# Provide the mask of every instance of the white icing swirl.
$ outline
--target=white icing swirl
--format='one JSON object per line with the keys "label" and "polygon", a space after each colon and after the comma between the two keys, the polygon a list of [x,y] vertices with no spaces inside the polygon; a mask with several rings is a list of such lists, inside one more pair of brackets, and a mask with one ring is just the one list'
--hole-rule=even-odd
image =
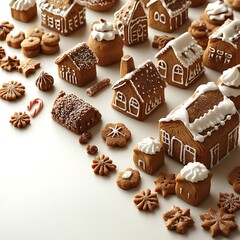
{"label": "white icing swirl", "polygon": [[11,31],[11,33],[10,33],[12,38],[18,38],[20,36],[20,32],[18,31]]}
{"label": "white icing swirl", "polygon": [[146,137],[148,138],[144,138],[141,142],[139,142],[137,146],[140,151],[146,154],[153,155],[157,153],[158,152],[160,152],[161,148],[161,143],[156,139],[150,137]]}
{"label": "white icing swirl", "polygon": [[199,162],[190,162],[182,168],[180,172],[180,175],[187,180],[193,183],[197,183],[197,182],[205,180],[208,176],[209,172],[205,165]]}
{"label": "white icing swirl", "polygon": [[93,24],[93,29],[91,33],[92,38],[97,40],[98,41],[104,41],[102,40],[110,41],[115,39],[115,36],[119,34],[118,31],[113,29],[113,27],[112,23],[108,22],[105,21],[105,20],[99,21],[101,22]]}
{"label": "white icing swirl", "polygon": [[10,5],[11,8],[18,11],[25,11],[29,9],[35,5],[36,4],[36,0],[12,0],[9,5]]}
{"label": "white icing swirl", "polygon": [[209,3],[206,8],[207,15],[209,16],[210,20],[224,21],[226,16],[227,17],[233,16],[232,15],[233,13],[232,8],[223,2],[219,0],[217,0],[217,1],[213,3]]}
{"label": "white icing swirl", "polygon": [[129,179],[132,175],[132,171],[125,171],[122,176],[123,179]]}
{"label": "white icing swirl", "polygon": [[224,71],[222,75],[220,76],[220,80],[225,84],[223,85],[230,86],[239,87],[240,85],[240,64],[236,66],[235,66]]}

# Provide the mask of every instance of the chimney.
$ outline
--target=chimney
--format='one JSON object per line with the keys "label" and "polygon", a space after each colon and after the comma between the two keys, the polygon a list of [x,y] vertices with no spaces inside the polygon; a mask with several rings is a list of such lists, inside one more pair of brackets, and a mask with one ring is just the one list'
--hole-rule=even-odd
{"label": "chimney", "polygon": [[120,75],[121,79],[123,77],[128,73],[134,70],[135,68],[135,66],[133,58],[129,55],[125,55],[121,58],[120,71]]}

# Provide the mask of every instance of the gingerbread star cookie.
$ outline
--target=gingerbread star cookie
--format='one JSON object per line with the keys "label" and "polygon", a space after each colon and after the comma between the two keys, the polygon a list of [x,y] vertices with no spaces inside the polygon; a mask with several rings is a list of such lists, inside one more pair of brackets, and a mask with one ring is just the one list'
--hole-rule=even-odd
{"label": "gingerbread star cookie", "polygon": [[31,73],[35,73],[36,69],[38,69],[40,66],[40,62],[35,61],[31,59],[26,59],[21,61],[19,66],[17,66],[17,70],[21,73],[26,77],[28,77]]}
{"label": "gingerbread star cookie", "polygon": [[109,146],[116,147],[114,146],[122,147],[126,146],[126,145],[128,141],[131,137],[131,133],[127,127],[122,123],[110,123],[106,125],[101,134],[103,139],[106,141],[107,146]]}

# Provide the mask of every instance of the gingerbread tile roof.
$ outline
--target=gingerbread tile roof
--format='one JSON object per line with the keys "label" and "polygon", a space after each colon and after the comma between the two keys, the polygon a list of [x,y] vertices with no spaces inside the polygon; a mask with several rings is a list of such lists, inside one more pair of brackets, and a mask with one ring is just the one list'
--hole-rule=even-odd
{"label": "gingerbread tile roof", "polygon": [[[115,12],[114,16],[116,19],[120,19],[127,22],[131,20],[139,4],[141,4],[142,6],[144,16],[145,14],[143,5],[141,1],[142,0],[129,0],[116,12]],[[146,17],[147,19],[147,16]]]}
{"label": "gingerbread tile roof", "polygon": [[60,55],[55,61],[56,64],[59,64],[67,57],[71,60],[78,70],[90,69],[92,67],[97,64],[98,60],[98,59],[91,49],[89,48],[87,44],[83,42],[76,45],[76,46]]}
{"label": "gingerbread tile roof", "polygon": [[187,68],[190,66],[198,59],[202,56],[204,51],[203,51],[202,47],[197,44],[196,42],[188,32],[187,32],[168,42],[165,47],[160,50],[155,56],[157,58],[161,55],[165,53],[170,47],[172,48],[175,54],[175,55],[182,65]]}
{"label": "gingerbread tile roof", "polygon": [[148,60],[137,68],[131,72],[127,74],[113,85],[112,89],[115,90],[123,86],[128,83],[130,83],[133,88],[134,88],[140,99],[143,103],[146,100],[156,96],[157,95],[159,95],[159,90],[165,87],[165,83],[161,78],[159,73],[156,67],[152,61]]}
{"label": "gingerbread tile roof", "polygon": [[76,4],[83,6],[84,6],[84,2],[81,0],[57,0],[59,1],[53,0],[42,0],[39,6],[41,10],[45,10],[52,13],[56,15],[59,15],[63,17],[67,16],[67,15],[74,6]]}
{"label": "gingerbread tile roof", "polygon": [[231,119],[231,116],[237,113],[234,103],[220,92],[216,84],[212,82],[207,83],[199,86],[193,95],[182,104],[171,112],[164,118],[160,119],[159,122],[180,121],[185,125],[192,135],[195,141],[203,142],[207,136],[211,136],[211,132],[218,130],[218,127],[225,124],[225,122]]}
{"label": "gingerbread tile roof", "polygon": [[209,37],[210,39],[212,38],[216,38],[229,43],[233,46],[238,49],[240,49],[240,20],[238,19],[234,19],[236,20],[229,20],[224,23],[220,28]]}
{"label": "gingerbread tile roof", "polygon": [[152,0],[147,4],[147,8],[148,7],[154,3],[158,1],[159,1],[163,4],[162,5],[167,11],[169,15],[169,16],[174,17],[180,14],[186,10],[191,5],[191,1],[189,0]]}

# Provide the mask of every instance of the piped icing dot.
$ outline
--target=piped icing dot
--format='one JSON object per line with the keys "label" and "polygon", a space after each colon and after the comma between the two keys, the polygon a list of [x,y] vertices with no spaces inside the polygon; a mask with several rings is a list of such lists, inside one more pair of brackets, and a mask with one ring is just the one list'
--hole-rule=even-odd
{"label": "piped icing dot", "polygon": [[37,27],[36,29],[35,27],[34,32],[39,33],[39,29]]}
{"label": "piped icing dot", "polygon": [[91,33],[92,38],[97,40],[98,41],[104,41],[102,40],[110,41],[115,39],[115,36],[119,34],[117,30],[113,29],[113,27],[112,23],[108,22],[101,18],[99,22],[94,24],[93,27],[93,29]]}
{"label": "piped icing dot", "polygon": [[145,138],[140,142],[137,144],[138,149],[142,152],[146,154],[154,155],[155,154],[158,152],[160,152],[161,148],[161,144],[158,140],[151,137],[146,137],[148,138]]}
{"label": "piped icing dot", "polygon": [[129,179],[132,175],[132,171],[125,171],[122,176],[123,179]]}
{"label": "piped icing dot", "polygon": [[205,180],[208,176],[209,172],[205,165],[199,162],[190,162],[182,168],[180,172],[180,175],[187,180],[193,183],[197,183],[197,182]]}

